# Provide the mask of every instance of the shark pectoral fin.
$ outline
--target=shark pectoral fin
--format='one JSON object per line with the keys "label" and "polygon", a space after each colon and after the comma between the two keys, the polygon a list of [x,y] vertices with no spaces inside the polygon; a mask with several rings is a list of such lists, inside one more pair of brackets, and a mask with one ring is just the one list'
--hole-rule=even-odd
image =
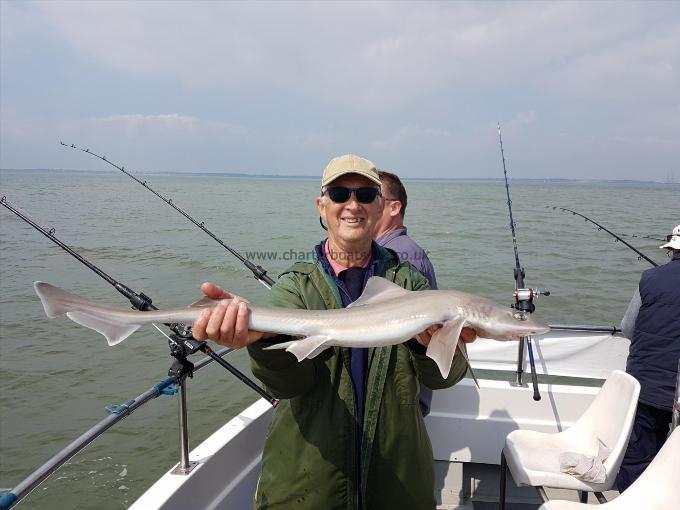
{"label": "shark pectoral fin", "polygon": [[310,336],[302,339],[295,342],[285,350],[295,355],[299,362],[305,359],[311,359],[315,357],[327,347],[325,344],[331,339],[327,336]]}
{"label": "shark pectoral fin", "polygon": [[449,374],[454,357],[459,336],[465,322],[464,318],[459,318],[447,321],[433,334],[428,346],[426,355],[435,361],[443,378],[447,378]]}
{"label": "shark pectoral fin", "polygon": [[107,319],[97,315],[78,311],[70,311],[65,314],[69,319],[81,325],[94,330],[104,335],[109,345],[112,346],[121,342],[141,327],[141,324],[124,324]]}
{"label": "shark pectoral fin", "polygon": [[317,335],[319,336],[310,336],[302,339],[269,346],[264,348],[264,350],[284,349],[296,356],[297,360],[301,361],[304,359],[312,359],[329,346],[325,344],[331,339],[327,336]]}
{"label": "shark pectoral fin", "polygon": [[266,347],[263,347],[263,350],[281,350],[286,349],[292,345],[296,342],[294,339],[293,341],[283,342],[275,344],[270,345]]}

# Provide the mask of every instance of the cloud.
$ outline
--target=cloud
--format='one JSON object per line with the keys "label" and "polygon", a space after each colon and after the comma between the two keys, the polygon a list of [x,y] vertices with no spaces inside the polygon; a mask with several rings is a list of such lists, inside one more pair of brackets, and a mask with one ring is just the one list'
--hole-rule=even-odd
{"label": "cloud", "polygon": [[247,127],[215,121],[204,121],[195,116],[174,113],[162,114],[115,114],[103,117],[98,117],[86,119],[72,119],[63,126],[73,130],[79,130],[91,128],[138,134],[154,132],[166,135],[173,132],[179,135],[222,136],[242,137],[248,135],[249,131]]}
{"label": "cloud", "polygon": [[[534,86],[557,92],[600,98],[636,98],[642,82],[665,92],[679,83],[678,53],[680,46],[680,25],[673,21],[672,4],[593,2],[487,4],[402,2],[323,3],[291,2],[164,2],[47,2],[39,5],[47,19],[80,51],[117,68],[141,74],[156,73],[179,79],[189,88],[248,86],[255,83],[318,95],[349,105],[380,109],[413,103],[426,94],[448,90],[452,93],[504,83],[521,83],[530,75]],[[658,29],[644,32],[640,27],[653,22]]]}
{"label": "cloud", "polygon": [[441,143],[447,139],[452,138],[453,134],[449,131],[436,128],[423,127],[415,125],[405,125],[400,128],[394,133],[388,137],[370,142],[369,147],[374,150],[379,151],[391,151],[396,149],[401,146],[414,143],[422,143],[424,142],[436,144]]}
{"label": "cloud", "polygon": [[86,2],[4,2],[0,29],[2,166],[80,166],[54,152],[34,149],[59,139],[121,153],[139,167],[153,169],[267,171],[303,173],[321,168],[334,153],[359,152],[394,170],[439,175],[497,175],[497,121],[501,123],[514,176],[637,176],[647,160],[664,169],[673,163],[679,147],[672,130],[678,111],[677,91],[680,87],[680,14],[672,2]]}
{"label": "cloud", "polygon": [[253,144],[258,139],[256,132],[245,126],[210,120],[203,120],[195,116],[174,113],[162,114],[115,114],[102,117],[70,117],[55,120],[27,114],[11,107],[3,110],[0,122],[2,157],[1,168],[50,168],[57,167],[81,169],[92,169],[96,167],[91,160],[69,153],[59,145],[59,141],[88,148],[97,153],[116,154],[123,155],[125,164],[141,169],[178,171],[207,170],[214,171],[225,170],[225,162],[239,160],[232,155],[238,150]]}
{"label": "cloud", "polygon": [[193,116],[182,115],[175,113],[169,114],[146,115],[140,114],[121,114],[111,115],[106,117],[93,119],[94,124],[107,125],[117,125],[137,127],[170,126],[182,128],[195,128],[199,122],[199,119]]}
{"label": "cloud", "polygon": [[[516,137],[520,136],[535,125],[538,121],[538,114],[533,110],[531,111],[525,111],[515,112],[509,120],[500,122],[501,129],[503,134],[510,137]],[[489,125],[487,130],[491,131],[491,125]]]}

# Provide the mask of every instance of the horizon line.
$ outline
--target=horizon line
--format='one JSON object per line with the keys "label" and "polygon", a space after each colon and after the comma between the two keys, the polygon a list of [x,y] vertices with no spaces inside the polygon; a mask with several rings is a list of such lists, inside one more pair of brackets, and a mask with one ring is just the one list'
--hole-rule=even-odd
{"label": "horizon line", "polygon": [[[141,171],[135,172],[147,175],[167,175],[228,177],[270,179],[291,179],[312,180],[319,179],[321,176],[313,175],[289,174],[254,174],[242,172],[208,171]],[[569,181],[576,182],[580,181],[595,182],[617,182],[621,183],[632,182],[664,184],[679,184],[674,181],[644,180],[636,179],[590,178],[539,177],[512,177],[511,180],[540,181]],[[55,168],[0,168],[0,172],[13,172],[17,173],[24,172],[35,173],[44,172],[103,174],[112,172],[106,170],[90,170]],[[417,177],[403,176],[403,180],[444,181],[504,181],[504,177]]]}

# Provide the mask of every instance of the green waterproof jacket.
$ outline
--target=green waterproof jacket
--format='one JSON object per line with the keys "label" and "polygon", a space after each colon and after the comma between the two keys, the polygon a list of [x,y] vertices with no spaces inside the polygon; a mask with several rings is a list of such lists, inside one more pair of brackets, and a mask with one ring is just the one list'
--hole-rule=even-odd
{"label": "green waterproof jacket", "polygon": [[[331,347],[313,359],[298,362],[292,354],[278,350],[263,350],[264,342],[257,342],[248,347],[254,373],[281,402],[275,410],[267,436],[255,499],[256,509],[304,509],[317,510],[364,509],[435,509],[433,459],[432,449],[418,404],[419,384],[435,389],[451,387],[465,375],[466,366],[462,356],[455,357],[449,376],[444,379],[433,361],[407,344],[369,349],[365,408],[361,444],[358,444],[354,391],[350,373],[350,348]],[[342,307],[339,291],[333,280],[318,263],[298,263],[281,275],[271,292],[273,305],[301,309],[332,309]],[[379,248],[380,259],[374,274],[385,277],[408,290],[422,290],[428,287],[427,280],[408,263],[400,263],[393,251]]]}

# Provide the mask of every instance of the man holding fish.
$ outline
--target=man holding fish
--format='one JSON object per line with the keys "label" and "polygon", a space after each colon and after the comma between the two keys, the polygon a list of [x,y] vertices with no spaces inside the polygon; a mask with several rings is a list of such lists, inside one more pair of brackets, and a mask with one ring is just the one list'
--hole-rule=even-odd
{"label": "man holding fish", "polygon": [[[432,450],[418,405],[418,392],[421,384],[434,389],[450,387],[464,376],[467,367],[463,356],[454,356],[446,378],[425,352],[435,327],[402,344],[370,348],[336,347],[324,350],[312,359],[299,360],[287,352],[262,348],[291,340],[286,336],[260,333],[248,329],[248,304],[235,297],[205,312],[193,324],[195,338],[208,338],[233,348],[248,346],[254,373],[281,402],[275,413],[263,454],[261,474],[255,498],[255,508],[366,509],[385,508],[433,509],[435,505]],[[372,241],[373,230],[383,211],[384,204],[377,170],[369,160],[351,155],[334,158],[324,170],[321,196],[316,199],[320,216],[328,227],[328,239],[316,246],[316,263],[297,263],[282,275],[271,291],[272,303],[281,308],[332,309],[348,306],[360,296],[370,276],[383,276],[407,290],[428,289],[427,280],[408,263],[400,263],[394,252],[382,248]],[[207,282],[202,288],[207,296],[215,299],[232,298],[229,293]],[[459,335],[464,342],[475,341],[475,331],[464,327]]]}
{"label": "man holding fish", "polygon": [[209,338],[231,348],[248,347],[254,373],[281,402],[274,413],[264,450],[255,503],[257,508],[366,509],[385,508],[431,509],[435,507],[432,450],[416,397],[421,385],[434,389],[450,387],[464,376],[466,368],[465,342],[475,341],[477,335],[498,340],[511,340],[547,332],[550,327],[534,321],[521,311],[497,305],[486,299],[454,290],[428,290],[428,282],[409,262],[400,262],[396,254],[372,241],[375,226],[384,206],[377,172],[372,162],[349,154],[332,160],[323,173],[321,195],[317,200],[319,214],[328,226],[328,238],[316,246],[316,262],[299,262],[283,273],[271,292],[273,307],[254,306],[208,282],[201,287],[208,298],[188,307],[143,312],[96,303],[41,281],[33,284],[48,317],[64,316],[103,335],[111,346],[122,342],[146,323],[191,323],[196,339]]}

